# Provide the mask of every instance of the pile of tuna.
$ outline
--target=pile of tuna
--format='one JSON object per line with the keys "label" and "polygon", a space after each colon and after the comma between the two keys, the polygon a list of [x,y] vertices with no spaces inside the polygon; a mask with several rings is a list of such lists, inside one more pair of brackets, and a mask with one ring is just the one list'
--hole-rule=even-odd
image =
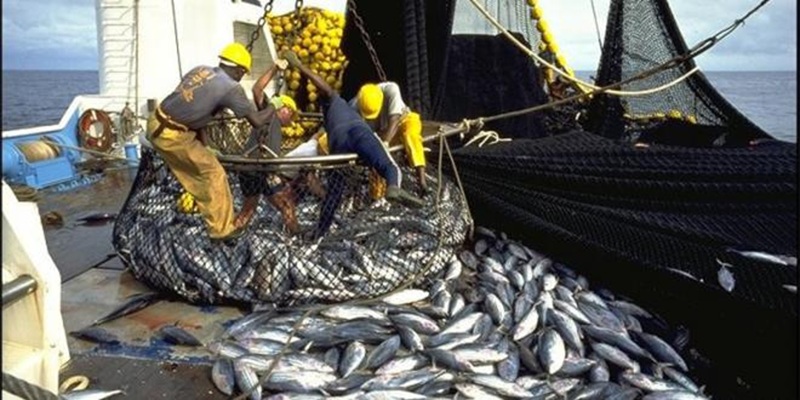
{"label": "pile of tuna", "polygon": [[225,336],[207,346],[216,357],[211,376],[216,387],[225,394],[249,393],[249,399],[303,399],[328,398],[351,399],[495,398],[548,399],[706,399],[689,375],[686,363],[670,343],[642,328],[659,319],[647,311],[604,290],[593,290],[583,276],[529,248],[486,229],[478,228],[472,251],[464,250],[450,261],[447,269],[429,284],[429,290],[407,289],[366,305],[334,305],[306,315],[301,311],[261,310],[245,316],[228,327]]}

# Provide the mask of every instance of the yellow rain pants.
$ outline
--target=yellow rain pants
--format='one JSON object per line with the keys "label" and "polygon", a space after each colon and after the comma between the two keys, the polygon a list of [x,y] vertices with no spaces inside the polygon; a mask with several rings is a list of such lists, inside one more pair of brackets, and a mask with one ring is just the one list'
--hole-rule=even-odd
{"label": "yellow rain pants", "polygon": [[206,221],[210,238],[220,238],[229,235],[234,229],[234,217],[232,196],[226,173],[217,159],[196,137],[196,133],[182,125],[172,121],[159,108],[148,119],[147,137],[186,191],[194,196],[198,209]]}
{"label": "yellow rain pants", "polygon": [[[401,120],[398,126],[398,131],[393,138],[389,146],[397,145],[402,139],[409,162],[414,168],[421,167],[425,167],[426,163],[422,139],[422,122],[419,114],[414,112],[408,112]],[[386,190],[386,182],[375,170],[371,170],[369,178],[370,182],[370,194],[373,199],[378,199],[384,197]]]}

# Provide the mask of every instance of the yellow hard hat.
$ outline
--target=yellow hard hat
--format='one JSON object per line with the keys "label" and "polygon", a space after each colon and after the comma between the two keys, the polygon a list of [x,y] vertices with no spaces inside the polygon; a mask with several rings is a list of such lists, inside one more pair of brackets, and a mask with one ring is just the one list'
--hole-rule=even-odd
{"label": "yellow hard hat", "polygon": [[244,45],[237,42],[233,42],[222,49],[219,55],[219,58],[233,63],[245,69],[249,74],[251,67],[252,59],[251,55]]}
{"label": "yellow hard hat", "polygon": [[377,118],[378,114],[380,113],[383,101],[383,93],[378,85],[369,83],[371,84],[366,84],[361,87],[358,94],[358,107],[361,114],[364,118],[369,120]]}
{"label": "yellow hard hat", "polygon": [[282,104],[282,106],[290,108],[293,112],[297,112],[297,107],[296,103],[290,96],[286,95],[280,95],[279,97]]}

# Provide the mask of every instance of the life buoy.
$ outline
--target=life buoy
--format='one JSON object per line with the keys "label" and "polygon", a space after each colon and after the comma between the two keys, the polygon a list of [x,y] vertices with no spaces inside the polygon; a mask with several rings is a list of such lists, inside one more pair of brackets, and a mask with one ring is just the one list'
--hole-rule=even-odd
{"label": "life buoy", "polygon": [[111,148],[113,135],[111,120],[107,113],[102,110],[96,109],[87,109],[81,116],[78,122],[78,137],[80,146],[88,149],[105,152]]}

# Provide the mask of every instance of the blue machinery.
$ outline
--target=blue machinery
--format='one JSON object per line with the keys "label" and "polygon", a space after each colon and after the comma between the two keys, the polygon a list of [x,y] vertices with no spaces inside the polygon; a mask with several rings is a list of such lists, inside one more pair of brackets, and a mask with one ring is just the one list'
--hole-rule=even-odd
{"label": "blue machinery", "polygon": [[[36,189],[41,189],[49,186],[74,180],[80,177],[74,164],[82,160],[82,156],[76,149],[77,145],[78,113],[76,109],[62,128],[23,135],[3,138],[3,148],[2,167],[3,177],[7,182],[30,186]],[[62,147],[58,145],[64,145],[69,147]]]}

